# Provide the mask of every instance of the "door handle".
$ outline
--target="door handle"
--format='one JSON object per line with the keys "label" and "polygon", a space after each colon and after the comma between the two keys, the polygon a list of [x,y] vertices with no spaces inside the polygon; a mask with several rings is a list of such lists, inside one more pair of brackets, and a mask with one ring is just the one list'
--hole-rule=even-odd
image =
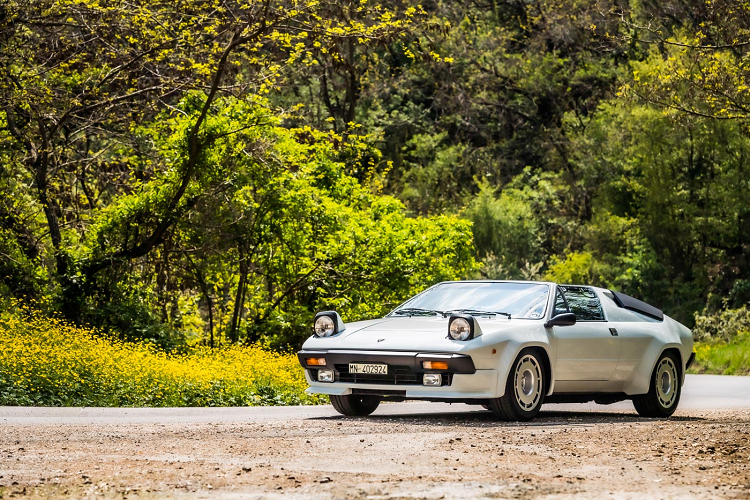
{"label": "door handle", "polygon": [[619,335],[617,330],[615,329],[617,328],[609,328],[609,330],[612,336],[617,336]]}

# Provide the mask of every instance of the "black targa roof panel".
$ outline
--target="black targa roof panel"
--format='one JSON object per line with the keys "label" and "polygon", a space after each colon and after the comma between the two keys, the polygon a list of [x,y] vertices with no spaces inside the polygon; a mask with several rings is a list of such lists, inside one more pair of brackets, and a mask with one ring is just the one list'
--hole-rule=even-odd
{"label": "black targa roof panel", "polygon": [[619,307],[629,309],[643,314],[661,321],[664,319],[664,315],[662,311],[644,302],[622,293],[611,291],[615,301]]}

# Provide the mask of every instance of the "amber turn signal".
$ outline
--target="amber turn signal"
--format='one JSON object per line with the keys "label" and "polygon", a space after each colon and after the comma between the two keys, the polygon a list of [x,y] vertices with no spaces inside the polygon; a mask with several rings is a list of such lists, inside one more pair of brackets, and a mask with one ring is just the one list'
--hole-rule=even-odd
{"label": "amber turn signal", "polygon": [[307,358],[306,362],[308,366],[325,366],[326,362],[325,358]]}
{"label": "amber turn signal", "polygon": [[425,369],[440,370],[447,370],[448,368],[448,363],[443,361],[423,361],[423,368]]}

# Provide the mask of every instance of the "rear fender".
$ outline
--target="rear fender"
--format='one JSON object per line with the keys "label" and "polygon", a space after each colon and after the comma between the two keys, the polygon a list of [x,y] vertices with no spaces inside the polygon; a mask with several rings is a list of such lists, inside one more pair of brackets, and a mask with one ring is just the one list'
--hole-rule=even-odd
{"label": "rear fender", "polygon": [[674,349],[679,352],[682,385],[685,380],[686,364],[693,350],[693,341],[692,332],[686,327],[665,314],[663,323],[665,328],[662,335],[653,338],[646,349],[639,363],[633,371],[629,381],[624,385],[623,390],[627,395],[645,394],[649,391],[652,374],[658,360],[667,349]]}
{"label": "rear fender", "polygon": [[686,359],[682,352],[682,344],[675,343],[663,344],[656,339],[654,339],[647,348],[640,362],[634,370],[630,380],[625,385],[623,391],[628,395],[647,394],[650,388],[651,378],[657,362],[665,351],[669,349],[675,349],[679,352],[680,364],[680,369],[682,373],[682,381],[684,384],[685,368],[684,370]]}

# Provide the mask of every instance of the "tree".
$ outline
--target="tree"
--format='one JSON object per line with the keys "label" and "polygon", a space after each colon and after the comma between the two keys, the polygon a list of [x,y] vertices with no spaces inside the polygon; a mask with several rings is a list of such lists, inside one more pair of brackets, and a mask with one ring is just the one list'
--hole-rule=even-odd
{"label": "tree", "polygon": [[708,2],[666,2],[651,9],[637,8],[620,13],[621,22],[625,28],[623,36],[630,43],[637,42],[647,47],[645,60],[633,62],[633,80],[625,82],[623,93],[629,93],[655,105],[695,116],[725,120],[739,119],[746,120],[750,114],[750,72],[744,62],[750,50],[750,7],[730,0],[716,0]]}
{"label": "tree", "polygon": [[[349,159],[367,150],[362,143],[366,138],[279,127],[269,109],[255,103],[229,98],[219,99],[220,109],[206,121],[205,132],[219,138],[205,150],[198,179],[185,195],[196,202],[193,208],[173,225],[170,238],[151,258],[153,266],[161,266],[161,257],[168,261],[177,292],[183,294],[198,287],[205,300],[207,315],[213,323],[213,302],[224,302],[226,339],[232,342],[270,339],[275,345],[296,344],[305,336],[315,311],[335,307],[346,319],[379,316],[407,297],[440,280],[457,278],[473,269],[473,249],[469,223],[454,217],[440,216],[428,219],[407,219],[403,205],[393,198],[375,195],[347,173]],[[131,236],[132,227],[122,221],[143,217],[144,209],[163,203],[165,189],[173,180],[167,172],[131,194],[121,196],[94,220],[84,244],[89,253],[83,260],[95,262],[108,253],[108,246],[123,247]],[[163,116],[149,131],[163,155],[180,157],[187,145],[185,138],[193,121],[186,102],[181,112]],[[127,286],[130,274],[152,276],[153,303],[168,292],[158,281],[159,272],[146,273],[114,263],[111,278]],[[111,298],[92,294],[87,311],[105,311]],[[230,294],[221,293],[220,279],[224,268],[232,269]],[[141,283],[140,289],[147,289],[150,283]]]}
{"label": "tree", "polygon": [[[370,43],[396,36],[411,22],[415,9],[407,9],[402,16],[381,8],[356,7],[357,20],[316,1],[280,0],[240,0],[219,3],[191,0],[168,4],[147,0],[133,4],[79,0],[30,2],[17,0],[4,4],[0,63],[2,124],[8,132],[3,146],[19,152],[12,164],[32,175],[36,202],[42,210],[55,264],[55,277],[62,287],[63,308],[72,318],[77,316],[76,297],[85,292],[82,283],[93,283],[97,274],[115,264],[144,256],[163,243],[171,227],[190,210],[196,201],[184,199],[199,173],[204,152],[214,138],[203,130],[219,94],[264,94],[278,83],[283,66],[310,56],[310,47],[320,43]],[[165,109],[175,109],[176,103],[194,89],[203,92],[203,98],[194,100],[182,158],[175,164],[172,182],[164,186],[160,202],[138,214],[149,221],[123,220],[123,224],[136,228],[122,247],[112,248],[85,262],[75,262],[68,250],[80,232],[85,232],[87,218],[118,195],[157,174],[159,166],[146,158],[151,152],[132,142],[132,129]]]}

